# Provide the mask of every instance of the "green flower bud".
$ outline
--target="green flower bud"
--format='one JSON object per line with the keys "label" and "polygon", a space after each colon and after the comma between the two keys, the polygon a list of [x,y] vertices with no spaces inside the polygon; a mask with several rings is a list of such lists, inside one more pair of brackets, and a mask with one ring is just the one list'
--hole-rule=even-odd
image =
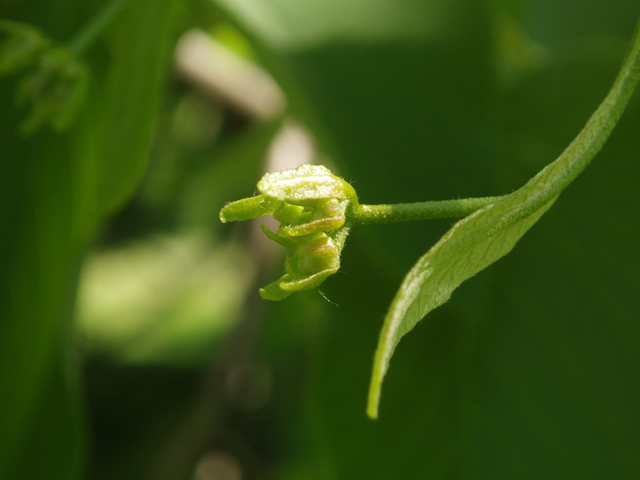
{"label": "green flower bud", "polygon": [[316,201],[326,199],[340,199],[355,198],[355,191],[351,185],[342,179],[332,174],[330,170],[322,166],[308,164],[286,171],[266,174],[258,183],[258,190],[264,195],[284,201],[294,205],[313,206]]}
{"label": "green flower bud", "polygon": [[[280,300],[285,298],[297,291],[314,288],[318,286],[329,276],[337,272],[340,266],[339,256],[344,243],[324,233],[317,233],[296,246],[288,254],[285,264],[286,274],[279,279],[260,290],[260,295],[266,300]],[[347,229],[343,227],[344,235],[340,236],[341,241],[346,238]]]}
{"label": "green flower bud", "polygon": [[71,51],[57,44],[36,27],[23,23],[0,20],[0,30],[9,36],[0,45],[0,75],[9,74],[18,74],[26,70],[19,82],[16,93],[17,107],[30,106],[30,112],[20,128],[24,134],[31,134],[47,122],[54,130],[61,131],[66,130],[71,124],[82,104],[86,95],[89,79],[89,70]]}
{"label": "green flower bud", "polygon": [[301,215],[294,221],[287,225],[280,226],[279,234],[283,235],[298,236],[320,231],[329,231],[334,230],[344,225],[346,221],[346,217],[345,213],[349,200],[325,199],[317,201],[314,210],[310,211],[305,215]]}
{"label": "green flower bud", "polygon": [[45,52],[40,59],[33,73],[24,77],[18,87],[16,99],[19,107],[31,105],[31,112],[21,127],[24,134],[31,134],[47,122],[54,130],[63,131],[69,127],[83,103],[87,91],[89,79],[89,72],[86,66],[78,61],[70,52],[62,48],[58,48]]}
{"label": "green flower bud", "polygon": [[351,204],[357,204],[357,196],[350,184],[330,172],[325,166],[304,165],[294,169],[276,173],[268,173],[257,183],[260,195],[227,204],[220,212],[221,222],[245,220],[271,214],[281,223],[276,234],[263,225],[263,230],[268,237],[287,248],[284,276],[260,290],[261,297],[271,300],[281,300],[298,291],[317,287],[329,276],[337,272],[340,266],[340,255],[348,232],[346,211]]}
{"label": "green flower bud", "polygon": [[35,65],[43,51],[51,47],[52,43],[41,30],[34,26],[17,22],[5,20],[0,20],[0,32],[6,33],[7,37],[0,45],[0,75],[16,73],[23,69],[31,67]]}
{"label": "green flower bud", "polygon": [[284,225],[290,225],[294,222],[304,214],[304,207],[290,204],[284,202],[273,215],[275,219],[279,221]]}

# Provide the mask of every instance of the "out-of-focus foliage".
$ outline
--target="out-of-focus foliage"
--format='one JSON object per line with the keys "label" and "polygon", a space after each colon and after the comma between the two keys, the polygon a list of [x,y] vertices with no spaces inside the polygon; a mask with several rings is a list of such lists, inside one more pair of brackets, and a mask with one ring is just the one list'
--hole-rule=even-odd
{"label": "out-of-focus foliage", "polygon": [[[279,273],[270,261],[273,255],[249,226],[220,226],[216,215],[226,201],[252,195],[269,145],[280,126],[279,120],[253,123],[175,77],[163,88],[178,30],[195,25],[216,32],[240,31],[284,90],[289,114],[310,130],[335,173],[353,182],[363,203],[404,202],[511,193],[562,152],[600,102],[613,81],[640,12],[638,2],[406,0],[229,0],[209,1],[133,0],[83,58],[90,71],[89,94],[70,129],[61,134],[42,128],[27,138],[17,132],[24,115],[13,107],[18,77],[2,77],[0,86],[0,478],[82,478],[82,468],[91,479],[202,479],[207,471],[249,479],[389,479],[635,478],[640,470],[640,300],[638,280],[640,223],[638,132],[640,109],[637,94],[601,154],[506,257],[463,285],[447,304],[432,312],[397,349],[385,386],[379,421],[371,422],[364,413],[371,363],[382,318],[406,271],[450,227],[451,221],[362,226],[354,230],[341,258],[342,270],[322,284],[329,303],[313,290],[270,305],[258,298],[257,288]],[[16,0],[0,3],[0,18],[30,23],[64,45],[108,2]],[[79,334],[70,327],[80,277]],[[99,242],[80,267],[91,239]],[[83,381],[78,381],[78,356],[83,360]],[[108,224],[105,215],[121,210]]]}
{"label": "out-of-focus foliage", "polygon": [[[81,255],[106,213],[122,203],[138,182],[146,157],[167,65],[172,29],[173,0],[135,2],[120,16],[120,21],[109,33],[108,51],[102,46],[93,50],[86,60],[92,67],[92,85],[82,109],[66,134],[56,134],[45,128],[21,137],[18,128],[20,115],[14,108],[13,95],[18,81],[14,77],[2,79],[0,129],[2,152],[0,179],[0,283],[0,377],[2,381],[0,420],[2,443],[0,450],[0,478],[75,478],[83,469],[87,441],[70,321],[77,275]],[[47,2],[3,4],[2,16],[34,24],[60,42],[66,41],[83,27],[102,6],[102,2]],[[35,101],[50,101],[43,97]]]}

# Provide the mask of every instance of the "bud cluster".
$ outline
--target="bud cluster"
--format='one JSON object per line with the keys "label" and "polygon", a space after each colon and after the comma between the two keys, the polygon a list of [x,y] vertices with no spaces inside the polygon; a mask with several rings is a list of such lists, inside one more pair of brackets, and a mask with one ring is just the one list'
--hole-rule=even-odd
{"label": "bud cluster", "polygon": [[281,300],[298,291],[317,287],[329,276],[337,272],[340,266],[340,257],[348,232],[346,213],[350,204],[358,201],[355,192],[349,183],[334,175],[325,166],[303,165],[295,169],[282,172],[266,174],[258,183],[260,195],[230,203],[221,210],[220,215],[221,222],[244,220],[271,214],[281,223],[276,233],[263,226],[263,230],[267,236],[286,248],[285,275],[260,290],[261,297],[270,300]]}
{"label": "bud cluster", "polygon": [[5,75],[24,73],[18,85],[16,99],[18,107],[31,106],[31,112],[21,127],[24,134],[31,134],[47,122],[54,130],[63,131],[69,126],[80,107],[85,96],[88,85],[89,75],[87,67],[69,50],[59,45],[34,26],[0,19],[0,32],[7,36],[0,44],[0,76]]}

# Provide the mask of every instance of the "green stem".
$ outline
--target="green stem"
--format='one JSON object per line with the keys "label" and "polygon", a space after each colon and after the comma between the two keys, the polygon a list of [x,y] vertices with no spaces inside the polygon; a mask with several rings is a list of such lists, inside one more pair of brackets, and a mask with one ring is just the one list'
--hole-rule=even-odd
{"label": "green stem", "polygon": [[479,209],[495,203],[504,197],[486,197],[441,201],[431,201],[401,204],[363,205],[356,205],[346,214],[353,224],[363,224],[386,223],[419,220],[466,217]]}
{"label": "green stem", "polygon": [[[637,26],[627,55],[612,87],[603,101],[592,115],[580,133],[557,159],[542,170],[521,188],[525,192],[530,184],[540,184],[536,189],[535,194],[530,197],[524,206],[513,211],[513,218],[523,218],[547,204],[561,193],[586,167],[601,149],[609,137],[629,102],[640,77],[640,21]],[[540,180],[548,178],[553,180]]]}
{"label": "green stem", "polygon": [[90,23],[71,40],[68,45],[68,49],[77,55],[84,53],[100,36],[129,1],[130,0],[112,0],[92,19]]}
{"label": "green stem", "polygon": [[[591,117],[581,132],[560,156],[557,160],[548,165],[524,186],[524,191],[530,183],[540,183],[539,178],[548,177],[554,180],[543,182],[521,207],[512,212],[513,219],[526,217],[555,198],[578,176],[602,148],[622,114],[631,97],[640,77],[640,23],[634,35],[629,52],[617,77],[609,93]],[[483,207],[500,201],[503,197],[486,197],[438,202],[426,202],[390,205],[354,205],[348,215],[354,224],[380,223],[466,216]]]}

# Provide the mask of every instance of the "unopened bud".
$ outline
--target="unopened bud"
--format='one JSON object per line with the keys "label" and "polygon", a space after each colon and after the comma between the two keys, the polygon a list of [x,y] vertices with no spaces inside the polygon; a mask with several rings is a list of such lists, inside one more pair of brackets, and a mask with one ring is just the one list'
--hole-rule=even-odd
{"label": "unopened bud", "polygon": [[357,202],[356,193],[349,183],[334,175],[324,166],[304,165],[292,170],[267,174],[257,183],[261,195],[230,203],[221,210],[220,217],[223,222],[248,219],[270,214],[281,222],[277,234],[263,226],[263,230],[268,237],[284,246],[288,251],[285,267],[286,274],[259,291],[262,297],[271,300],[281,300],[296,291],[318,287],[328,276],[338,271],[340,264],[340,256],[348,231],[346,213],[350,203]]}

